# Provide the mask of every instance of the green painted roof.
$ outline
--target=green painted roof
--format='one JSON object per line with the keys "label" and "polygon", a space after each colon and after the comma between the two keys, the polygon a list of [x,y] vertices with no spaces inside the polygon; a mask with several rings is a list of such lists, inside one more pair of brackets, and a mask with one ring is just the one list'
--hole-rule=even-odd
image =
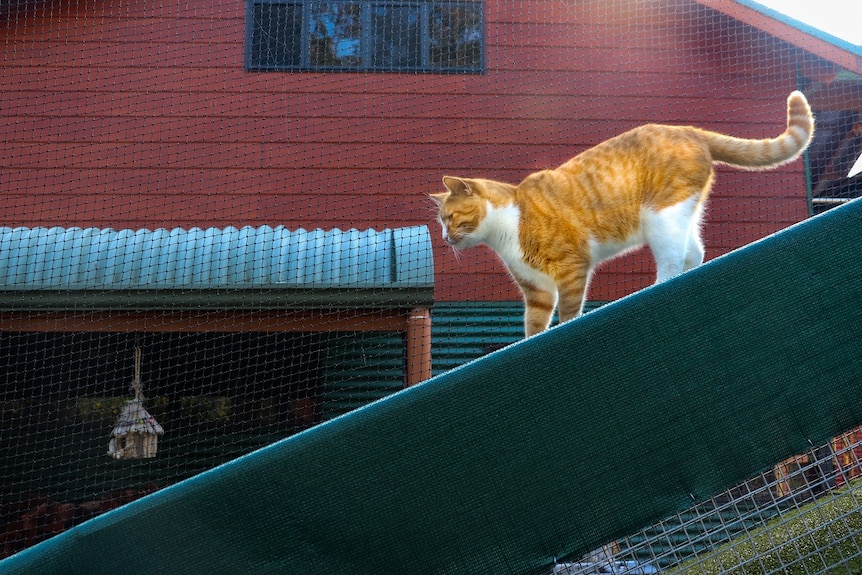
{"label": "green painted roof", "polygon": [[430,236],[426,225],[382,230],[286,230],[282,225],[238,228],[123,230],[88,228],[0,228],[0,308],[76,308],[82,305],[107,309],[163,307],[304,307],[322,305],[399,306],[433,302],[433,260]]}

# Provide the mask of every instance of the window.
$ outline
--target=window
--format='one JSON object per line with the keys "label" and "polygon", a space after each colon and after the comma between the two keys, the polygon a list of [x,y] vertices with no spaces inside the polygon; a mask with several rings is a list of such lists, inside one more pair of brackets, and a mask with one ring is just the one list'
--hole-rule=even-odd
{"label": "window", "polygon": [[808,150],[809,172],[811,187],[811,214],[817,214],[855,198],[862,197],[862,173],[848,178],[849,172],[862,153],[862,76],[838,68],[834,75],[827,80],[806,82],[804,89],[811,102],[816,120],[816,130],[814,138]]}
{"label": "window", "polygon": [[406,2],[329,0],[247,0],[246,67],[251,70],[403,71],[454,72],[478,73],[483,70],[484,37],[482,3],[474,1],[420,1]]}

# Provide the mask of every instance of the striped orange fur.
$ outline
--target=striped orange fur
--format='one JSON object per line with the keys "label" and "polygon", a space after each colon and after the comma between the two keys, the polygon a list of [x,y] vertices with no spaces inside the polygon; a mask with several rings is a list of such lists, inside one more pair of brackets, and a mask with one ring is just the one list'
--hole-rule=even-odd
{"label": "striped orange fur", "polygon": [[555,169],[533,173],[516,186],[485,179],[444,177],[445,192],[430,195],[438,204],[444,240],[461,250],[483,242],[498,253],[524,294],[525,305],[525,335],[529,336],[547,329],[554,310],[558,305],[561,322],[580,316],[591,273],[600,262],[645,244],[649,246],[657,263],[657,283],[702,263],[704,251],[700,235],[700,219],[714,176],[713,164],[721,163],[749,170],[767,170],[798,158],[811,141],[815,123],[805,96],[796,90],[787,99],[787,125],[784,132],[775,138],[758,140],[737,138],[693,127],[647,124],[610,139],[578,155]]}

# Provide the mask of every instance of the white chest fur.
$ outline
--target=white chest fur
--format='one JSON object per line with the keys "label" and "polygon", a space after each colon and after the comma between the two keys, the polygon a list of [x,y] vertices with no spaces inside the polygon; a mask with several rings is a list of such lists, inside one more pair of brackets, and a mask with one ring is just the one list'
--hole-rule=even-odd
{"label": "white chest fur", "polygon": [[486,216],[475,233],[477,237],[496,252],[504,262],[514,277],[520,282],[527,282],[545,290],[556,292],[556,286],[551,277],[527,264],[524,260],[524,253],[520,246],[519,233],[520,209],[516,206],[495,207],[488,202]]}

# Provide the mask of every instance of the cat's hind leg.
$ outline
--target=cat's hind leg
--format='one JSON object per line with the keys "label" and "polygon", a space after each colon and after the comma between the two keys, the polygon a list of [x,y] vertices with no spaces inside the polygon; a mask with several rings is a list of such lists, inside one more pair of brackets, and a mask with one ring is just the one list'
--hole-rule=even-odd
{"label": "cat's hind leg", "polygon": [[689,224],[688,239],[684,265],[684,272],[698,266],[703,262],[705,253],[703,243],[700,234],[703,211],[703,203],[698,201]]}
{"label": "cat's hind leg", "polygon": [[698,227],[695,222],[689,235],[684,264],[684,272],[698,266],[703,262],[704,256],[704,247],[700,237]]}
{"label": "cat's hind leg", "polygon": [[646,210],[642,216],[644,236],[653,254],[657,269],[656,283],[660,283],[677,275],[699,264],[703,256],[703,250],[697,230],[700,205],[696,195],[691,198],[658,211]]}

